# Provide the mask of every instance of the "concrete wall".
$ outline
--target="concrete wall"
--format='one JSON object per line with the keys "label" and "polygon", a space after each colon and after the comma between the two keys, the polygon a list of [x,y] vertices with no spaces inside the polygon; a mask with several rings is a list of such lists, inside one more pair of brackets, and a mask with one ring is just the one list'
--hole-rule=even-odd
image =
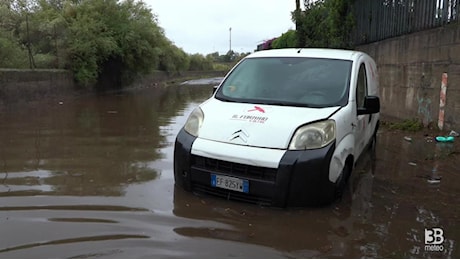
{"label": "concrete wall", "polygon": [[74,92],[74,85],[72,75],[69,71],[61,70],[20,70],[0,69],[0,105],[5,105],[44,99],[59,98]]}
{"label": "concrete wall", "polygon": [[[89,90],[84,88],[78,88],[73,81],[73,76],[70,71],[60,70],[22,70],[0,69],[0,108],[4,106],[13,105],[25,102],[44,100],[57,99],[81,95],[89,92]],[[154,87],[169,81],[173,81],[178,82],[192,78],[224,76],[226,72],[218,71],[190,71],[179,74],[171,74],[161,71],[156,72],[138,79],[126,88],[137,88]]]}
{"label": "concrete wall", "polygon": [[411,34],[361,46],[357,48],[371,55],[377,62],[380,74],[380,88],[382,111],[383,115],[392,116],[401,119],[409,119],[418,118],[426,125],[438,126],[442,73],[447,73],[448,77],[445,112],[444,129],[460,129],[460,26],[455,24],[439,28]]}

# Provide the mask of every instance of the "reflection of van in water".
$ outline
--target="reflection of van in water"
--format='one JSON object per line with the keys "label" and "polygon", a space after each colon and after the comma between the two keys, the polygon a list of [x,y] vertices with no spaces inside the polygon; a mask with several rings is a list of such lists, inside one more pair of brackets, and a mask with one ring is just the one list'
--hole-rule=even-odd
{"label": "reflection of van in water", "polygon": [[197,107],[190,115],[185,125],[177,135],[174,153],[174,168],[175,184],[189,191],[220,196],[225,198],[279,207],[328,204],[341,195],[355,163],[368,144],[374,148],[379,121],[378,75],[375,62],[367,54],[355,51],[324,49],[282,49],[257,52],[246,57],[229,72],[212,97]]}

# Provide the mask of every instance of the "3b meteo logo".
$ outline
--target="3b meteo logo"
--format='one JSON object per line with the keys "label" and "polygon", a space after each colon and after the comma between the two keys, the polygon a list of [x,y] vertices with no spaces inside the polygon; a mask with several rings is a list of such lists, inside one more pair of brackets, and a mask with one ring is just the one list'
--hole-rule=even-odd
{"label": "3b meteo logo", "polygon": [[436,252],[440,252],[444,251],[444,248],[442,244],[444,241],[444,234],[443,229],[439,228],[433,228],[429,229],[425,229],[425,251]]}

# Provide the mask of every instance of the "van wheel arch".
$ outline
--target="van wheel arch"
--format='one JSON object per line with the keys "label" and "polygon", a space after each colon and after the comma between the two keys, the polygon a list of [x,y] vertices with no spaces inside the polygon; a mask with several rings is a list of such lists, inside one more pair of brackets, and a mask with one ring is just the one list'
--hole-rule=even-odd
{"label": "van wheel arch", "polygon": [[342,197],[351,174],[354,167],[354,159],[352,155],[349,155],[346,160],[344,166],[340,175],[335,184],[334,194],[335,198],[340,198]]}

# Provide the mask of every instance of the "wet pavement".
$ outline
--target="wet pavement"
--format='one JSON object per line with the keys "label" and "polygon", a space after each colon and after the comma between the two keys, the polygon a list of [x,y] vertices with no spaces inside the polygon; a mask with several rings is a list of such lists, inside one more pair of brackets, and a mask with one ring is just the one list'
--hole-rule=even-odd
{"label": "wet pavement", "polygon": [[[367,153],[357,165],[343,199],[327,207],[296,209],[275,209],[191,194],[174,187],[172,164],[173,143],[176,134],[194,107],[210,96],[213,86],[182,85],[99,96],[91,96],[60,102],[46,102],[7,109],[0,114],[0,258],[305,258],[309,257],[330,258],[424,258],[429,257],[460,258],[460,176],[458,162],[460,158],[460,138],[452,144],[438,144],[423,132],[414,134],[384,129],[379,131],[376,158]],[[425,249],[425,229],[441,228],[443,232],[442,252],[432,252]],[[408,134],[412,139],[411,143],[403,138]]]}

